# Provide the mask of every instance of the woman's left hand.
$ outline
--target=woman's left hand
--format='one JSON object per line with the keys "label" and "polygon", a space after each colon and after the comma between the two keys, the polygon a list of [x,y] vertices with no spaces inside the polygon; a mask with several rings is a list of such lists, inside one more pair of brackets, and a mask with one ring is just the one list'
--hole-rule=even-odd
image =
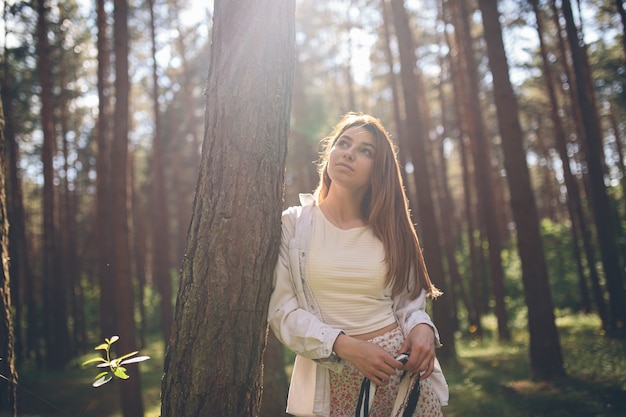
{"label": "woman's left hand", "polygon": [[434,369],[435,351],[435,338],[433,329],[427,324],[422,323],[415,326],[411,331],[403,343],[400,352],[410,352],[409,360],[400,369],[415,373],[421,372],[421,379],[428,378]]}

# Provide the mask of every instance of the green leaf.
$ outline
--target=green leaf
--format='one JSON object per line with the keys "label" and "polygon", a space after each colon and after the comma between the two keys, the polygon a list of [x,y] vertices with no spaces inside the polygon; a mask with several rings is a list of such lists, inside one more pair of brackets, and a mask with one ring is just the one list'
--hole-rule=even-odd
{"label": "green leaf", "polygon": [[99,358],[93,358],[86,361],[81,364],[83,367],[89,364],[97,362],[101,362],[106,363],[106,360],[102,358],[98,357]]}
{"label": "green leaf", "polygon": [[122,356],[116,359],[117,361],[121,363],[124,359],[128,358],[137,354],[138,352],[139,351],[135,351],[130,353],[129,353]]}
{"label": "green leaf", "polygon": [[120,365],[125,364],[141,362],[147,360],[151,358],[148,356],[139,356],[133,358],[124,360],[120,362]]}
{"label": "green leaf", "polygon": [[97,346],[96,346],[94,350],[108,350],[109,346],[109,344],[104,343],[106,344],[101,344]]}
{"label": "green leaf", "polygon": [[126,373],[126,368],[119,366],[113,372],[115,376],[121,379],[128,379],[129,377]]}

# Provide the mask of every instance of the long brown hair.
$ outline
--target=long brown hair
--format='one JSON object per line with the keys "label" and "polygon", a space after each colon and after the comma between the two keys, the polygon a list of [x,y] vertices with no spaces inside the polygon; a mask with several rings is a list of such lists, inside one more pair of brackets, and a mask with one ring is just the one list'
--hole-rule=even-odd
{"label": "long brown hair", "polygon": [[[383,243],[388,270],[385,284],[392,286],[392,294],[396,295],[407,289],[413,298],[418,296],[423,287],[431,297],[437,297],[442,293],[431,282],[425,263],[418,237],[410,218],[410,213],[397,158],[397,149],[379,120],[369,115],[358,113],[346,113],[334,128],[330,135],[322,140],[324,147],[318,166],[320,181],[315,193],[318,203],[325,200],[332,182],[327,171],[330,152],[338,138],[349,128],[357,126],[367,129],[374,136],[376,148],[369,188],[362,202],[361,209],[363,219],[372,229],[374,233]],[[414,284],[411,272],[414,267],[416,269],[418,281]]]}

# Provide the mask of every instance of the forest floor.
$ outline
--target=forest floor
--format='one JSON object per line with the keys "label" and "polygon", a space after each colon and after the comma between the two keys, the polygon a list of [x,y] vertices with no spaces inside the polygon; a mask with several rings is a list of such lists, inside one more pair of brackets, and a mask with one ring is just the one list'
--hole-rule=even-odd
{"label": "forest floor", "polygon": [[[450,405],[444,408],[444,416],[449,417],[487,416],[526,417],[611,417],[626,416],[626,342],[609,339],[599,331],[599,320],[594,316],[566,315],[557,319],[563,356],[567,377],[555,383],[543,383],[530,380],[527,333],[522,330],[514,330],[512,342],[501,344],[494,339],[495,324],[488,320],[485,324],[487,332],[482,341],[457,340],[456,346],[459,365],[443,369],[450,387]],[[95,368],[80,368],[80,362],[97,355],[93,354],[79,358],[63,373],[43,373],[28,369],[20,371],[20,388],[18,392],[18,416],[23,417],[119,417],[117,394],[125,381],[115,380],[99,388],[92,388],[91,383],[98,372]],[[163,352],[162,345],[156,342],[141,350],[141,354],[151,356],[150,360],[141,364],[145,417],[158,417],[160,409],[160,382],[162,374]]]}

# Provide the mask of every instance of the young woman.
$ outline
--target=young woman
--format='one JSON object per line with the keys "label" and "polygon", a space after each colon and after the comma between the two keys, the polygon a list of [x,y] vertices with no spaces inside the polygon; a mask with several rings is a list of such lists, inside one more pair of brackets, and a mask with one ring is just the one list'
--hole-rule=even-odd
{"label": "young woman", "polygon": [[[289,208],[283,213],[282,242],[268,314],[269,324],[278,339],[297,354],[292,375],[287,410],[296,416],[352,417],[362,401],[362,382],[368,379],[376,390],[370,403],[369,417],[390,417],[396,402],[404,402],[404,394],[397,395],[401,381],[413,375],[420,387],[416,416],[441,416],[441,405],[447,404],[447,386],[438,366],[436,372],[435,345],[440,346],[438,332],[424,309],[426,296],[437,296],[441,294],[429,278],[416,233],[411,221],[394,145],[379,120],[369,115],[350,113],[343,117],[325,141],[326,147],[319,166],[320,182],[314,195],[301,195],[301,206]],[[410,354],[405,364],[395,358],[401,353]]]}

